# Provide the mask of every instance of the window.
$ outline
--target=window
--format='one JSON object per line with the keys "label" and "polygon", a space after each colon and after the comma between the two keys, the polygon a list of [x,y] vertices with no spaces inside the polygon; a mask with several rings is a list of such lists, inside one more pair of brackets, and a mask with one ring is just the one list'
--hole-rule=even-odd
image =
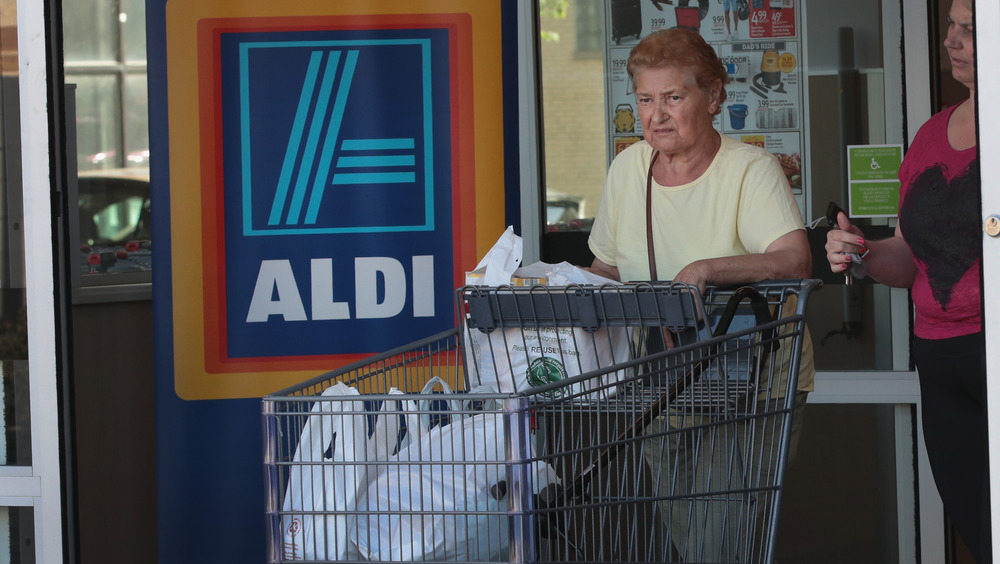
{"label": "window", "polygon": [[542,100],[544,120],[545,187],[546,211],[544,220],[549,231],[579,229],[585,218],[592,218],[596,211],[608,162],[606,150],[604,114],[604,67],[603,2],[587,1],[568,2],[564,17],[558,17],[558,12],[541,10],[540,24],[544,38],[541,45]]}
{"label": "window", "polygon": [[602,24],[603,20],[603,7],[600,0],[578,0],[573,3],[573,10],[576,21],[576,51],[578,57],[603,57],[604,33]]}
{"label": "window", "polygon": [[70,230],[75,240],[71,246],[79,251],[74,268],[74,298],[76,302],[98,300],[147,298],[150,292],[151,268],[148,109],[145,38],[145,6],[143,0],[76,0],[64,3],[64,41],[65,81],[69,86],[67,96],[75,107],[75,133],[78,176],[75,194],[70,186],[71,199],[78,203],[80,213],[71,221]]}
{"label": "window", "polygon": [[145,47],[145,13],[143,0],[78,0],[64,3],[64,51],[66,83],[77,85],[77,150],[79,171],[86,170],[148,166],[148,125]]}

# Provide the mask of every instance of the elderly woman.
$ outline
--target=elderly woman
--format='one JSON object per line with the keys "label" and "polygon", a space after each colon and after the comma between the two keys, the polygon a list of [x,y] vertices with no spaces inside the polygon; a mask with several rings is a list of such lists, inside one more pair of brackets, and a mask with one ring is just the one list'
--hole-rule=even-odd
{"label": "elderly woman", "polygon": [[[588,243],[595,257],[590,270],[620,281],[671,280],[695,285],[703,290],[707,285],[726,286],[763,280],[805,278],[811,274],[811,255],[801,215],[787,180],[776,158],[762,149],[721,134],[713,128],[713,116],[719,114],[726,97],[727,74],[715,51],[696,33],[678,28],[650,34],[633,48],[626,66],[635,92],[644,139],[621,152],[610,165],[602,198]],[[732,535],[738,527],[726,522],[729,509],[705,502],[695,509],[698,523],[713,522],[716,530],[692,532],[679,525],[692,521],[691,508],[675,501],[662,507],[663,519],[669,521],[673,543],[685,561],[708,559],[740,560]],[[644,451],[651,468],[674,468],[675,455],[692,459],[679,470],[688,474],[654,477],[660,495],[669,496],[680,479],[702,480],[698,492],[714,488],[707,459],[722,461],[725,457],[698,453],[676,454],[685,448],[674,435],[662,435],[670,422],[661,417],[648,431]],[[812,389],[814,372],[811,343],[807,333],[803,346],[790,454],[794,452],[807,392]]]}

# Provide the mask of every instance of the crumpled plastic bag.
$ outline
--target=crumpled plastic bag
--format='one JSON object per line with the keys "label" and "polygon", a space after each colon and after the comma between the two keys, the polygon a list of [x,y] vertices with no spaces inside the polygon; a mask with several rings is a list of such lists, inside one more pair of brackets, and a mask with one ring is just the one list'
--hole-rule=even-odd
{"label": "crumpled plastic bag", "polygon": [[466,284],[491,286],[512,285],[522,285],[519,281],[528,280],[550,286],[564,286],[574,284],[600,285],[620,283],[564,261],[556,264],[537,262],[530,265],[521,266],[523,255],[523,239],[514,233],[512,225],[508,227],[479,263],[474,270],[466,273]]}
{"label": "crumpled plastic bag", "polygon": [[513,227],[509,226],[493,246],[481,260],[475,269],[466,275],[467,283],[495,286],[510,284],[512,276],[522,261],[523,251],[523,240],[513,232]]}

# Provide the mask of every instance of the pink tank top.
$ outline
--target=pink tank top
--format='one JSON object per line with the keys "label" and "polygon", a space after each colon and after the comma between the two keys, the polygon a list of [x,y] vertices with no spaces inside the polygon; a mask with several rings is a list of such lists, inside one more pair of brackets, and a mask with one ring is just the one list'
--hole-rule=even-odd
{"label": "pink tank top", "polygon": [[926,339],[942,339],[975,333],[982,329],[980,278],[982,248],[981,219],[981,186],[977,147],[956,151],[949,145],[947,134],[948,121],[957,105],[935,115],[920,128],[902,164],[899,175],[902,184],[900,197],[899,224],[901,234],[911,249],[918,270],[912,289],[915,313],[914,334]]}

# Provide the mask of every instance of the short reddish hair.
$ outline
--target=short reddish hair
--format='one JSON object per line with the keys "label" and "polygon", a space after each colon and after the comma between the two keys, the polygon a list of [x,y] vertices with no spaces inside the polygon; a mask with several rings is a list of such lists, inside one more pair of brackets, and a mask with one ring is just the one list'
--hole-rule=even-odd
{"label": "short reddish hair", "polygon": [[726,97],[725,85],[729,82],[729,75],[714,49],[698,33],[688,29],[675,28],[655,32],[645,37],[631,50],[627,65],[627,71],[634,90],[636,75],[646,69],[674,66],[691,70],[699,87],[709,89],[717,79],[721,82],[719,97],[719,106],[716,113],[720,112]]}

